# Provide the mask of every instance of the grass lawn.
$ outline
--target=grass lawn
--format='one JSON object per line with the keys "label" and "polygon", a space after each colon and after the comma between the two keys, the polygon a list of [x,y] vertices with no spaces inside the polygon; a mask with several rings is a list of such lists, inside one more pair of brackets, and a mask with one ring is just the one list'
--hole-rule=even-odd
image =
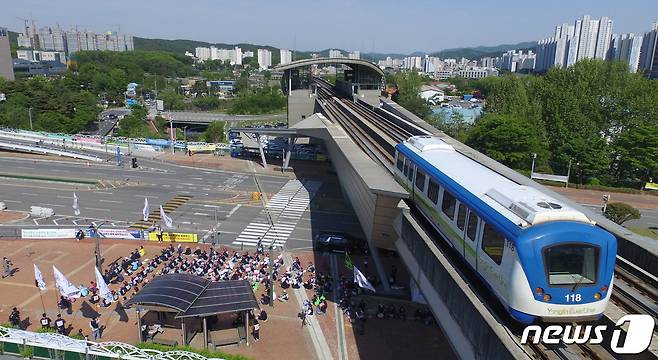
{"label": "grass lawn", "polygon": [[628,229],[638,234],[658,240],[658,229],[649,229],[637,227],[628,227]]}

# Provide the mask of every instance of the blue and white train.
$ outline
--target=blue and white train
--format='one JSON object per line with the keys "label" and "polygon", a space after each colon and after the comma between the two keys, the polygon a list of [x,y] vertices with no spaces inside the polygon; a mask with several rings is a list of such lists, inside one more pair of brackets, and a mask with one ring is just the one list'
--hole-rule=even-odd
{"label": "blue and white train", "polygon": [[611,296],[617,244],[615,237],[597,226],[583,213],[536,189],[518,184],[462,154],[439,138],[431,136],[414,136],[396,146],[395,177],[408,191],[419,208],[436,229],[465,260],[502,303],[513,318],[521,323],[528,324],[536,320],[544,322],[579,322],[597,319],[602,315]]}

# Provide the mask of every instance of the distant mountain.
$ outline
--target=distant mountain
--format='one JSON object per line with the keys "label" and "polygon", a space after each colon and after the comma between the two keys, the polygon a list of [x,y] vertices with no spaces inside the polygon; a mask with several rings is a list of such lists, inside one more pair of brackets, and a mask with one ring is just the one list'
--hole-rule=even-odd
{"label": "distant mountain", "polygon": [[478,60],[484,57],[494,57],[499,56],[503,53],[510,50],[520,50],[535,49],[538,42],[522,42],[515,44],[506,44],[495,46],[483,46],[464,48],[459,48],[447,49],[432,53],[429,55],[444,58],[467,58],[473,60]]}

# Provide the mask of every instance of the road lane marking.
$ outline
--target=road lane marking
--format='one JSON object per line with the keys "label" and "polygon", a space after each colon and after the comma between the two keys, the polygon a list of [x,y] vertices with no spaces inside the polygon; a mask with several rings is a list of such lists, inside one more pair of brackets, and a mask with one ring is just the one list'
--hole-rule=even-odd
{"label": "road lane marking", "polygon": [[89,207],[85,209],[97,211],[111,212],[111,210],[107,209],[95,208]]}
{"label": "road lane marking", "polygon": [[102,199],[98,201],[100,202],[111,203],[115,203],[119,204],[123,203],[120,201],[110,200],[106,200]]}

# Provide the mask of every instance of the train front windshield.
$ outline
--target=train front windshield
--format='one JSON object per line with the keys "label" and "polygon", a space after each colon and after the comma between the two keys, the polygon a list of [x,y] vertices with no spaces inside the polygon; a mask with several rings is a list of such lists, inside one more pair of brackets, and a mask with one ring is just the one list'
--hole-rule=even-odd
{"label": "train front windshield", "polygon": [[591,284],[596,283],[599,254],[599,248],[585,244],[570,244],[550,247],[544,251],[544,258],[548,275],[549,285],[556,286],[576,286],[582,284]]}

